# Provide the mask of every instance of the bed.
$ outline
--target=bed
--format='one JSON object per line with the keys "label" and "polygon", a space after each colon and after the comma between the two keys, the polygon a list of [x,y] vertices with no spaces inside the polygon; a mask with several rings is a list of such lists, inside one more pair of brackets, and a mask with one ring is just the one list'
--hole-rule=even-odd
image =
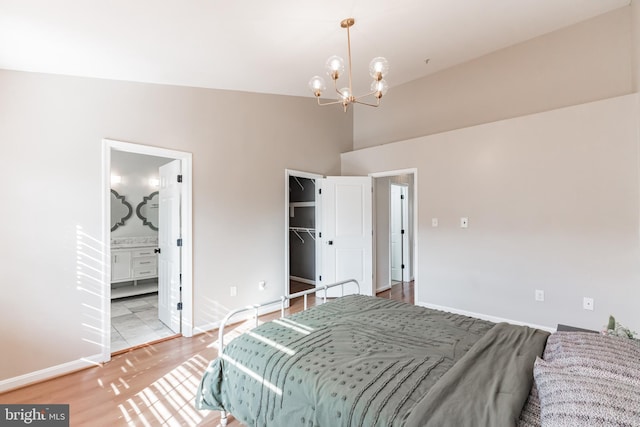
{"label": "bed", "polygon": [[497,324],[478,319],[429,309],[391,300],[355,294],[340,297],[291,316],[263,324],[230,342],[209,366],[202,379],[196,399],[196,408],[224,411],[248,426],[442,426],[515,425],[532,387],[534,362],[543,352],[548,333],[535,329],[503,323]]}

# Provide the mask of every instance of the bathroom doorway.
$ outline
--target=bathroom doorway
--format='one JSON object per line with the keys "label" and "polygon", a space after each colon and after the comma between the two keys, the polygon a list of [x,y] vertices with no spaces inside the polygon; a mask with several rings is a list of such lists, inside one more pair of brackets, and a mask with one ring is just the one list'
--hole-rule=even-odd
{"label": "bathroom doorway", "polygon": [[117,141],[104,140],[105,176],[109,192],[108,238],[109,273],[105,284],[109,298],[107,323],[109,331],[109,354],[180,334],[192,336],[191,275],[190,263],[191,255],[191,154]]}

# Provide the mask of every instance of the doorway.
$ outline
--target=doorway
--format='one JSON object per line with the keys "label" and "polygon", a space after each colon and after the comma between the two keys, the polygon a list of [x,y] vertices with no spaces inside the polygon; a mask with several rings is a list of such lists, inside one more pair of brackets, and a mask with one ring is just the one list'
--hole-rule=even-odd
{"label": "doorway", "polygon": [[116,351],[178,334],[192,336],[191,207],[191,154],[111,140],[103,140],[103,163],[105,195],[105,260],[106,272],[105,277],[104,354],[105,361]]}
{"label": "doorway", "polygon": [[312,173],[290,170],[285,171],[286,190],[285,188],[287,211],[285,225],[287,230],[286,255],[285,253],[287,278],[285,286],[285,293],[290,294],[314,288],[318,279],[318,268],[320,256],[317,243],[319,237],[317,231],[320,227],[318,192],[320,188],[317,181],[323,177]]}
{"label": "doorway", "polygon": [[409,283],[414,281],[417,275],[416,254],[415,222],[417,217],[416,184],[416,170],[410,170],[393,171],[373,174],[375,194],[374,210],[375,236],[375,289],[377,293],[389,290],[395,285],[404,288]]}

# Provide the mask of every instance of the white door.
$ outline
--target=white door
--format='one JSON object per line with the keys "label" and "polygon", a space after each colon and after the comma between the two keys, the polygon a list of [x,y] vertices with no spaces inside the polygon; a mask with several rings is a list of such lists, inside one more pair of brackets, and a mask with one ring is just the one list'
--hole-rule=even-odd
{"label": "white door", "polygon": [[[372,181],[370,177],[328,177],[322,180],[322,235],[321,239],[322,253],[322,268],[320,273],[322,280],[319,285],[328,284],[349,279],[356,279],[360,284],[360,293],[373,296],[372,273]],[[340,287],[336,287],[327,296],[336,297],[341,295]],[[345,294],[355,293],[355,289],[349,293],[345,288]]]}
{"label": "white door", "polygon": [[181,247],[177,244],[181,237],[180,220],[181,185],[177,178],[181,172],[181,160],[175,160],[159,168],[160,183],[159,196],[159,221],[158,240],[160,252],[158,256],[158,303],[159,319],[173,331],[179,334],[181,323],[180,312],[177,307],[181,300],[181,285],[180,281],[181,271]]}
{"label": "white door", "polygon": [[409,281],[409,272],[408,229],[408,211],[407,186],[391,184],[390,192],[391,202],[391,216],[390,220],[391,236],[390,240],[391,244],[391,280],[396,281]]}

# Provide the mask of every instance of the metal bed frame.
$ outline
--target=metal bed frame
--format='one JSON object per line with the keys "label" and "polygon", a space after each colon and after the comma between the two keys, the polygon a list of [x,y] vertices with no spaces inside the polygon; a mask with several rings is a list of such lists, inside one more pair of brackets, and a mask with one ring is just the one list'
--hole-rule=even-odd
{"label": "metal bed frame", "polygon": [[[345,285],[352,283],[356,285],[357,291],[356,293],[360,293],[360,285],[358,281],[354,279],[350,279],[322,286],[288,295],[283,295],[278,299],[263,303],[248,306],[230,311],[223,319],[219,327],[219,344],[218,355],[221,356],[224,348],[224,330],[231,318],[241,313],[249,311],[254,311],[255,324],[256,328],[258,325],[259,309],[266,306],[274,305],[280,302],[281,308],[281,319],[285,314],[285,302],[292,299],[300,297],[304,297],[304,304],[303,311],[308,309],[308,295],[319,292],[323,292],[322,303],[326,303],[327,299],[327,289],[339,286],[341,287],[341,296],[344,296],[344,289]],[[227,415],[226,411],[221,411],[220,425],[223,427],[227,425]]]}

